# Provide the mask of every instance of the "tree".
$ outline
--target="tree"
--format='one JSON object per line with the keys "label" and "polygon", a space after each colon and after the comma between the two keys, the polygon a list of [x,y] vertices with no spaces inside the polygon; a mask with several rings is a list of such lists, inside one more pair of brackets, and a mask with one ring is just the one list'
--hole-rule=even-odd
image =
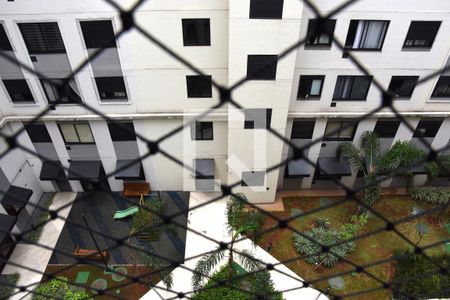
{"label": "tree", "polygon": [[54,279],[44,283],[40,284],[34,291],[33,300],[61,299],[66,300],[94,300],[85,289],[77,286],[71,285],[66,277],[59,276]]}
{"label": "tree", "polygon": [[[225,247],[221,246],[208,254],[203,256],[197,263],[193,273],[192,282],[194,289],[199,290],[204,285],[206,279],[212,277],[213,284],[216,284],[215,275],[226,278],[231,283],[247,290],[263,295],[273,295],[272,299],[280,299],[280,294],[275,292],[269,273],[259,261],[258,261],[249,250],[238,251],[234,249],[235,242],[240,235],[251,235],[258,238],[258,232],[261,232],[262,220],[261,215],[256,211],[245,211],[245,207],[247,199],[244,194],[240,193],[231,196],[227,204],[227,212],[228,226],[233,231],[230,244]],[[221,268],[219,272],[213,273],[213,271],[226,256],[228,262]],[[243,276],[236,278],[241,270],[242,265],[245,271],[254,273],[250,276]],[[251,294],[248,294],[246,298],[241,299],[250,299]],[[224,299],[219,296],[210,299]],[[210,284],[210,281],[205,284]]]}
{"label": "tree", "polygon": [[393,146],[385,152],[381,154],[379,138],[376,133],[371,131],[366,131],[362,136],[361,148],[358,148],[350,142],[341,143],[337,148],[336,155],[339,160],[343,156],[348,158],[353,168],[357,171],[362,171],[364,175],[364,189],[362,195],[362,200],[366,205],[371,206],[379,199],[381,191],[379,183],[382,175],[397,174],[406,178],[408,188],[411,184],[413,175],[410,169],[411,166],[425,159],[425,152],[417,148],[412,142],[406,141],[396,141]]}
{"label": "tree", "polygon": [[437,157],[436,161],[430,161],[425,164],[425,169],[427,173],[427,181],[430,182],[434,179],[440,175],[450,176],[450,155],[448,154],[444,154]]}

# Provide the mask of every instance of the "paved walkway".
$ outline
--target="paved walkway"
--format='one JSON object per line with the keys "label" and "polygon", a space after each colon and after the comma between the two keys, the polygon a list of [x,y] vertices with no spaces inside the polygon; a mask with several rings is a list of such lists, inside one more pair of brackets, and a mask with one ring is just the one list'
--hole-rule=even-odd
{"label": "paved walkway", "polygon": [[[192,291],[192,287],[191,283],[192,273],[196,263],[200,257],[193,259],[188,259],[217,248],[218,244],[191,231],[188,231],[186,241],[186,260],[184,264],[173,271],[173,285],[172,289],[175,293],[156,288],[151,290],[140,299],[149,300],[155,300],[166,299],[176,297],[178,292],[188,293]],[[226,199],[220,200],[189,212],[188,221],[188,227],[216,241],[223,241],[228,242],[231,238],[226,225],[226,217],[225,213],[226,205]],[[297,287],[301,287],[301,278],[296,274],[283,265],[275,267],[279,271],[271,271],[271,276],[277,290],[285,290]],[[329,299],[312,288],[302,288],[282,294],[286,300],[311,299]],[[241,250],[245,249],[253,251],[256,257],[268,263],[276,264],[278,261],[263,249],[259,247],[253,247],[251,241],[247,239],[236,244],[237,249]],[[191,208],[205,202],[219,195],[214,193],[201,193],[193,192],[190,197],[189,206]],[[164,288],[166,287],[160,282],[158,286]],[[287,274],[287,276],[279,272]]]}
{"label": "paved walkway", "polygon": [[[36,245],[28,244],[18,244],[15,248],[9,260],[8,261],[21,266],[12,265],[8,263],[1,274],[9,274],[18,273],[20,277],[17,283],[18,286],[24,286],[40,282],[42,278],[42,274],[45,270],[52,254],[52,250],[46,249]],[[39,244],[52,248],[54,248],[64,225],[64,220],[57,218],[57,219],[49,221],[44,227]],[[55,196],[52,204],[50,207],[51,210],[57,210],[61,207],[73,201],[76,197],[76,193],[66,192],[55,194]],[[25,299],[31,299],[31,295],[26,296],[29,292],[20,292],[11,297],[12,300]],[[59,216],[66,218],[72,206],[71,204],[59,211]],[[20,267],[24,265],[27,269]]]}

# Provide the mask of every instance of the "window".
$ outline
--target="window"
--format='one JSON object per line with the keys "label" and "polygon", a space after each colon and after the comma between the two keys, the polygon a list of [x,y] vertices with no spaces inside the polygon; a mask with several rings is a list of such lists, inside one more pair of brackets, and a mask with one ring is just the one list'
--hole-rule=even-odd
{"label": "window", "polygon": [[388,27],[390,21],[364,20],[351,20],[345,46],[348,49],[381,50]]}
{"label": "window", "polygon": [[194,160],[195,172],[195,179],[214,179],[214,159],[196,159]]}
{"label": "window", "polygon": [[334,32],[336,20],[324,19],[320,25],[318,19],[310,19],[308,25],[306,40],[306,46],[331,46],[332,41],[332,37]]}
{"label": "window", "polygon": [[112,141],[135,141],[136,139],[136,135],[134,129],[133,122],[128,122],[130,123],[108,123],[108,127],[111,137]]}
{"label": "window", "polygon": [[24,23],[18,24],[20,30],[28,50],[29,54],[39,54],[60,53],[64,53],[66,52],[62,38],[59,29],[57,22],[50,22],[48,23]]}
{"label": "window", "polygon": [[373,131],[376,133],[379,138],[394,138],[396,134],[401,122],[397,120],[388,120],[379,119],[376,123],[375,127]]}
{"label": "window", "polygon": [[313,135],[314,125],[315,127],[315,121],[313,120],[294,120],[292,128],[291,139],[311,139]]}
{"label": "window", "polygon": [[210,19],[182,19],[183,38],[184,46],[210,46]]}
{"label": "window", "polygon": [[443,122],[443,120],[420,120],[414,132],[413,137],[415,137],[434,138]]}
{"label": "window", "polygon": [[265,172],[266,171],[245,171],[243,172],[242,173],[242,177],[241,186],[264,186]]}
{"label": "window", "polygon": [[298,90],[297,99],[308,99],[306,100],[320,99],[323,85],[324,79],[325,76],[307,76],[301,75],[300,78],[299,88]]}
{"label": "window", "polygon": [[410,98],[413,92],[419,77],[420,76],[393,76],[389,85],[389,89],[390,91],[395,97]]}
{"label": "window", "polygon": [[249,19],[281,19],[283,11],[283,0],[250,0],[250,10]]}
{"label": "window", "polygon": [[193,127],[191,133],[191,138],[194,140],[213,140],[213,122],[195,122],[195,124],[193,124]]}
{"label": "window", "polygon": [[272,109],[246,109],[245,112],[244,129],[266,129],[270,128],[271,118]]}
{"label": "window", "polygon": [[14,80],[3,80],[4,85],[13,103],[24,103],[35,102],[33,96],[29,87],[25,79],[16,79]]}
{"label": "window", "polygon": [[365,100],[367,96],[372,79],[372,77],[368,76],[338,76],[334,92],[333,99],[336,100]]}
{"label": "window", "polygon": [[43,124],[24,124],[27,132],[30,138],[33,143],[51,143],[52,141],[45,125]]}
{"label": "window", "polygon": [[277,65],[278,55],[248,55],[247,72],[247,78],[253,80],[275,80],[276,76]]}
{"label": "window", "polygon": [[353,122],[349,121],[328,121],[327,124],[325,131],[324,140],[330,140],[349,141],[353,140],[354,135],[356,131],[357,126],[358,125]]}
{"label": "window", "polygon": [[432,94],[432,98],[449,98],[450,96],[450,76],[440,76],[440,77],[436,85]]}
{"label": "window", "polygon": [[431,48],[434,41],[437,33],[439,29],[441,22],[437,21],[412,21],[409,28],[403,47],[408,48]]}
{"label": "window", "polygon": [[59,124],[60,131],[66,144],[75,144],[84,143],[88,144],[90,143],[94,143],[94,139],[88,124],[80,123],[82,124]]}
{"label": "window", "polygon": [[192,76],[186,76],[187,88],[187,92],[188,98],[211,98],[212,96],[212,77],[210,76],[194,75]]}
{"label": "window", "polygon": [[0,50],[8,51],[12,51],[12,47],[10,43],[7,35],[5,30],[3,26],[4,25],[0,23]]}
{"label": "window", "polygon": [[74,79],[70,79],[67,83],[63,85],[63,79],[51,79],[47,81],[41,79],[40,81],[44,91],[47,99],[49,103],[59,102],[64,103],[80,103],[81,101],[80,93],[78,89],[77,85]]}
{"label": "window", "polygon": [[123,77],[96,77],[95,79],[100,99],[105,100],[127,100],[127,95],[124,82]]}
{"label": "window", "polygon": [[80,21],[80,25],[85,43],[87,49],[96,48],[107,48],[116,47],[115,35],[113,29],[111,20],[102,20],[100,21]]}

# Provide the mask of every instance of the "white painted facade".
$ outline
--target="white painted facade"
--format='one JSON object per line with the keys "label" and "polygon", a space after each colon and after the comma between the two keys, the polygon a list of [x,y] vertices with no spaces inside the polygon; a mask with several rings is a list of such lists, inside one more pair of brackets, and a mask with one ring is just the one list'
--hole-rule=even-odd
{"label": "white painted facade", "polygon": [[[307,34],[308,20],[315,17],[310,7],[297,0],[284,0],[282,19],[249,19],[250,0],[183,1],[155,0],[145,2],[135,14],[135,22],[166,46],[223,86],[233,85],[247,75],[247,55],[278,55]],[[137,135],[150,140],[156,140],[220,102],[219,91],[213,87],[212,98],[187,98],[186,76],[194,72],[133,29],[117,40],[117,51],[128,97],[125,103],[102,102],[96,89],[92,64],[88,64],[75,76],[83,102],[114,120],[132,120]],[[356,119],[379,105],[381,97],[372,81],[366,101],[338,101],[335,107],[330,107],[338,75],[361,75],[349,58],[342,58],[342,53],[334,43],[330,48],[319,49],[300,46],[278,61],[275,80],[265,81],[250,80],[232,92],[233,100],[244,108],[272,109],[271,129],[290,140],[293,120],[315,119],[312,140],[322,137],[329,119]],[[422,78],[444,67],[449,60],[450,44],[450,3],[438,0],[396,0],[366,0],[350,5],[333,17],[336,21],[334,36],[344,44],[351,19],[384,20],[390,21],[381,51],[351,51],[368,69],[376,80],[386,89],[392,76],[410,75]],[[276,190],[288,188],[327,188],[328,184],[316,184],[314,177],[314,168],[310,167],[310,176],[286,184],[284,166],[265,174],[263,186],[249,187],[239,185],[243,171],[264,171],[289,157],[289,148],[278,138],[262,129],[244,129],[245,112],[225,104],[202,119],[213,122],[213,140],[193,141],[189,127],[166,139],[159,145],[161,149],[192,169],[194,159],[214,159],[214,191],[220,191],[220,185],[238,183],[233,192],[244,192],[251,201],[257,203],[274,201]],[[44,4],[26,0],[0,3],[0,19],[18,60],[30,69],[34,68],[17,23],[57,21],[72,71],[88,56],[79,21],[92,20],[112,20],[115,33],[121,30],[120,16],[112,6],[102,1],[63,1],[49,0]],[[51,138],[58,160],[68,169],[74,156],[65,143],[57,124],[65,122],[89,122],[95,144],[83,149],[83,160],[100,160],[106,175],[115,172],[117,156],[106,122],[93,111],[69,103],[49,111],[42,119]],[[395,107],[416,127],[421,118],[442,118],[444,121],[431,144],[436,147],[448,145],[450,137],[450,98],[437,100],[430,98],[437,81],[437,76],[416,87],[410,99],[395,101]],[[195,174],[159,153],[142,160],[145,179],[154,190],[195,190]],[[4,133],[9,134],[21,128],[22,124],[47,107],[48,103],[37,76],[22,67],[36,104],[13,104],[4,86],[0,83],[0,104]],[[39,180],[42,160],[20,150],[15,150],[0,160],[0,166],[12,184],[31,187],[37,196],[44,191],[53,191],[57,188],[52,182]],[[423,51],[401,50],[410,24],[414,20],[442,21],[431,50]],[[183,46],[182,18],[210,18],[210,46]],[[300,75],[325,75],[320,100],[298,101],[297,96]],[[393,113],[383,111],[359,123],[352,142],[358,144],[362,133],[375,127],[377,117],[392,118]],[[306,157],[317,163],[318,157],[334,157],[333,142],[322,148],[320,142],[310,147]],[[327,14],[342,1],[320,0],[314,2],[322,14]],[[393,140],[411,140],[413,133],[402,123]],[[37,151],[25,131],[17,142],[32,151]],[[113,177],[107,178],[112,191],[122,191],[123,181]],[[147,143],[137,138],[138,156],[144,156],[148,151]],[[357,180],[355,172],[350,176],[341,177],[341,182],[352,187]],[[84,191],[78,180],[70,180],[72,191]],[[122,8],[131,8],[134,1],[116,1]],[[416,175],[415,184],[423,184],[424,175]]]}

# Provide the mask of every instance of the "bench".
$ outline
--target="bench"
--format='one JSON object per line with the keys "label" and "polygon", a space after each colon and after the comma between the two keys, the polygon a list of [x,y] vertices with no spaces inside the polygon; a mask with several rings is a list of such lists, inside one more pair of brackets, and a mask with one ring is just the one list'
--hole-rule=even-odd
{"label": "bench", "polygon": [[102,251],[102,254],[101,256],[100,253],[96,250],[85,249],[81,249],[79,248],[81,247],[77,246],[74,252],[74,256],[77,257],[84,257],[95,260],[102,260],[102,256],[107,260],[108,260],[109,256],[109,251],[107,250]]}
{"label": "bench", "polygon": [[124,182],[123,195],[125,197],[138,197],[142,195],[140,194],[146,195],[150,193],[150,187],[149,183],[145,182]]}

